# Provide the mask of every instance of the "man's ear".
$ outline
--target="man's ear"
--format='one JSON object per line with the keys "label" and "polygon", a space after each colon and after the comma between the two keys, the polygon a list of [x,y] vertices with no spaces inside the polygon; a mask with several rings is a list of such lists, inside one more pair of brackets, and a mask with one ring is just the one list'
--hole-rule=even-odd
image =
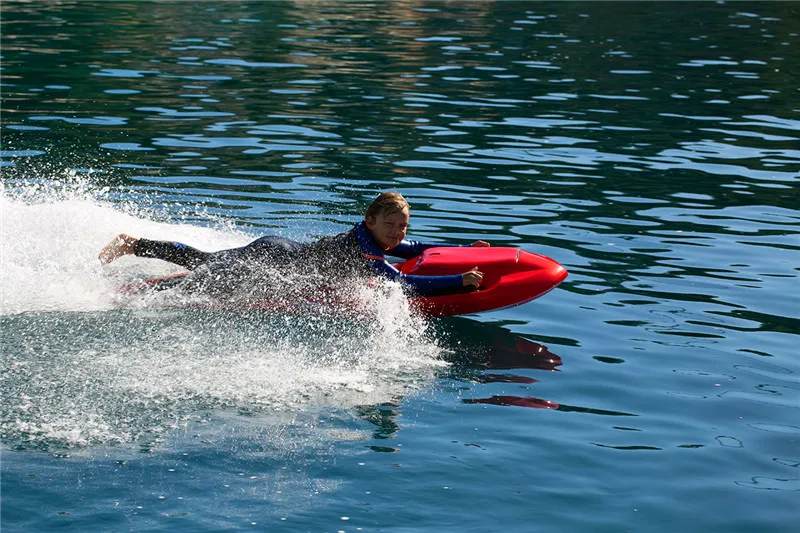
{"label": "man's ear", "polygon": [[368,229],[372,230],[375,228],[376,222],[374,218],[374,217],[367,215],[369,216],[365,216],[365,222],[368,228]]}

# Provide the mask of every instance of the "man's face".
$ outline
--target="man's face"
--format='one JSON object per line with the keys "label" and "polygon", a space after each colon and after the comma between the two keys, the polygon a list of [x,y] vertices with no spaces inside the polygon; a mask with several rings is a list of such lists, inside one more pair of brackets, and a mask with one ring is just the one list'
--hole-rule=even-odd
{"label": "man's face", "polygon": [[373,217],[369,216],[365,218],[366,225],[377,242],[386,250],[396,247],[405,238],[410,216],[409,210],[406,206],[402,211],[393,213],[387,216],[382,214]]}

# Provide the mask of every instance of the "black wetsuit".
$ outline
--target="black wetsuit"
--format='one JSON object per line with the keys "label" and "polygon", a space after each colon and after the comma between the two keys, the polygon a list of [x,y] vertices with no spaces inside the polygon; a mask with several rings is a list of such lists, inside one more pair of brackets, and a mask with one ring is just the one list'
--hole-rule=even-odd
{"label": "black wetsuit", "polygon": [[[403,275],[385,260],[385,254],[407,259],[418,255],[427,248],[452,245],[423,243],[416,241],[404,241],[393,249],[384,251],[372,236],[363,221],[349,231],[314,242],[302,243],[276,236],[262,237],[243,247],[212,252],[204,252],[183,243],[138,239],[134,251],[135,255],[165,260],[194,271],[187,279],[192,285],[205,287],[210,293],[227,294],[237,289],[256,287],[271,278],[263,275],[265,269],[310,278],[321,276],[327,280],[336,279],[369,278],[377,274],[386,278],[399,281],[412,292],[419,294],[437,294],[462,288],[462,275],[428,276]],[[262,290],[273,290],[263,286]]]}

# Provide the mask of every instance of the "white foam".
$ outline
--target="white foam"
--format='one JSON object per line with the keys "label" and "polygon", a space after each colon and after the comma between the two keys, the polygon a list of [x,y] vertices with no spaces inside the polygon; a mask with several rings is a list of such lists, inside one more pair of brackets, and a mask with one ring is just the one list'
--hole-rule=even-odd
{"label": "white foam", "polygon": [[119,232],[156,239],[179,240],[209,250],[243,245],[252,237],[224,223],[205,228],[183,222],[162,222],[135,207],[101,201],[88,187],[38,186],[10,191],[0,188],[0,236],[2,243],[0,322],[3,328],[3,369],[0,433],[6,442],[75,446],[137,442],[172,430],[200,411],[233,409],[262,415],[280,413],[310,413],[391,402],[433,381],[441,350],[428,334],[426,323],[410,313],[402,292],[393,284],[355,290],[364,312],[344,316],[221,312],[166,308],[157,300],[141,300],[138,306],[122,306],[116,290],[121,283],[136,277],[161,275],[181,270],[161,261],[127,257],[101,267],[96,253]]}
{"label": "white foam", "polygon": [[127,206],[127,210],[96,200],[82,185],[66,189],[37,186],[10,193],[0,188],[0,260],[2,264],[0,271],[0,313],[5,314],[34,311],[62,311],[107,309],[115,304],[114,293],[121,282],[146,272],[154,276],[176,272],[181,270],[164,262],[125,256],[110,265],[102,266],[97,258],[98,251],[120,233],[129,233],[140,237],[197,242],[211,250],[243,245],[248,237],[229,228],[217,229],[155,221]]}

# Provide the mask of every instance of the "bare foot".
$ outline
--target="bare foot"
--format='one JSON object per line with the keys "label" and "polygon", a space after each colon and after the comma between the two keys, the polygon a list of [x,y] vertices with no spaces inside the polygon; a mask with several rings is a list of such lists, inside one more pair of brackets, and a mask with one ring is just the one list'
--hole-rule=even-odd
{"label": "bare foot", "polygon": [[99,252],[98,258],[102,264],[107,264],[124,255],[133,254],[138,240],[137,239],[126,234],[120,234]]}

